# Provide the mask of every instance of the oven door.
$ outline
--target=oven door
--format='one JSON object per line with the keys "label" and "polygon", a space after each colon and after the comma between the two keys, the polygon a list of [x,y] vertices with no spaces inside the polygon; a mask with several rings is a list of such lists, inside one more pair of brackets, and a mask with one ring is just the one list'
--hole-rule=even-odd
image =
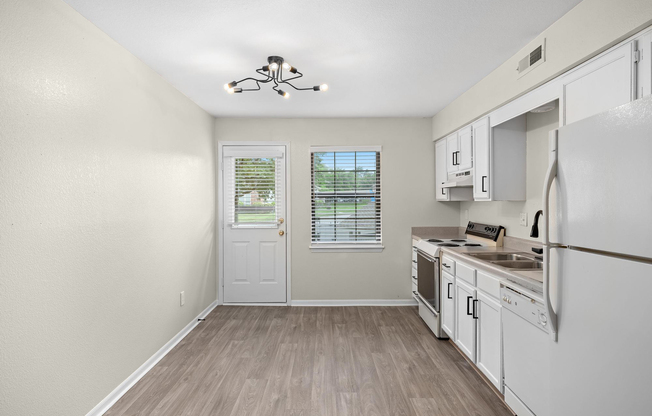
{"label": "oven door", "polygon": [[431,309],[434,313],[439,314],[440,310],[440,293],[439,270],[439,258],[434,258],[419,249],[417,255],[418,294],[422,302]]}

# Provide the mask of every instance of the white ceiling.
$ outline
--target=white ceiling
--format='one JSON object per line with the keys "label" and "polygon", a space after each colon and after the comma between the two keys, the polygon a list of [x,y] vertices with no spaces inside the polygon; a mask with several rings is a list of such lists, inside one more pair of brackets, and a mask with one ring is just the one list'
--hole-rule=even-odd
{"label": "white ceiling", "polygon": [[[70,5],[153,69],[200,106],[215,116],[264,117],[339,117],[432,116],[514,54],[581,0],[355,0],[64,0]],[[297,86],[310,86],[326,83],[331,87],[326,93],[290,91],[291,97],[287,101],[266,86],[258,92],[229,95],[222,88],[226,82],[256,75],[254,70],[264,65],[268,55],[280,55],[305,74]]]}

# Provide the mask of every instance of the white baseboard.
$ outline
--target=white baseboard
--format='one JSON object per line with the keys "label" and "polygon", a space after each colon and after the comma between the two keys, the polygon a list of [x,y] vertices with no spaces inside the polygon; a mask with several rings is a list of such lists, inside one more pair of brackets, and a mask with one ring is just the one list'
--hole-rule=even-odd
{"label": "white baseboard", "polygon": [[350,299],[348,300],[292,300],[292,306],[414,306],[418,305],[417,301],[413,299]]}
{"label": "white baseboard", "polygon": [[114,404],[153,367],[189,333],[199,324],[199,319],[203,318],[209,314],[217,305],[217,300],[215,300],[192,321],[177,334],[144,363],[90,411],[85,416],[102,416]]}

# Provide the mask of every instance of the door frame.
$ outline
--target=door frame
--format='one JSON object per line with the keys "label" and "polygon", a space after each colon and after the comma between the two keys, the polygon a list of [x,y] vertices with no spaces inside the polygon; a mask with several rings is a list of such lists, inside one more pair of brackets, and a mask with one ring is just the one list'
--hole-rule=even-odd
{"label": "door frame", "polygon": [[286,232],[286,270],[286,302],[276,303],[226,303],[226,305],[261,306],[291,306],[291,245],[292,227],[291,204],[291,173],[290,142],[264,141],[217,141],[217,180],[216,184],[217,190],[217,220],[215,224],[215,230],[218,236],[218,245],[217,252],[218,262],[217,297],[218,305],[224,305],[224,235],[223,231],[224,227],[224,201],[223,146],[285,146],[285,170],[286,182],[285,186],[286,210],[285,220]]}

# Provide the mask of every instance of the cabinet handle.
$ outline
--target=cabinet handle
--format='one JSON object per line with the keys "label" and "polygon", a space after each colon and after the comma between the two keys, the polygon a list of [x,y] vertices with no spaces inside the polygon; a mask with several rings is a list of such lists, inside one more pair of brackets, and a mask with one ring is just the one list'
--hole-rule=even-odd
{"label": "cabinet handle", "polygon": [[450,293],[450,288],[451,290],[452,283],[448,283],[447,290],[447,297],[448,299],[452,299],[452,297]]}
{"label": "cabinet handle", "polygon": [[455,152],[454,152],[451,154],[452,158],[452,165],[454,166],[456,165],[455,160]]}
{"label": "cabinet handle", "polygon": [[441,192],[443,196],[444,195],[445,197],[446,193],[445,195],[445,189],[443,188],[441,188]]}
{"label": "cabinet handle", "polygon": [[487,179],[487,176],[482,176],[481,180],[482,186],[481,184],[482,192],[487,192],[487,190],[485,188],[485,179]]}
{"label": "cabinet handle", "polygon": [[477,306],[476,306],[478,301],[479,300],[475,299],[473,301],[473,319],[478,319],[477,310]]}
{"label": "cabinet handle", "polygon": [[471,311],[470,310],[471,307],[470,302],[471,304],[470,300],[474,298],[471,296],[467,296],[467,315],[471,316],[474,313]]}

